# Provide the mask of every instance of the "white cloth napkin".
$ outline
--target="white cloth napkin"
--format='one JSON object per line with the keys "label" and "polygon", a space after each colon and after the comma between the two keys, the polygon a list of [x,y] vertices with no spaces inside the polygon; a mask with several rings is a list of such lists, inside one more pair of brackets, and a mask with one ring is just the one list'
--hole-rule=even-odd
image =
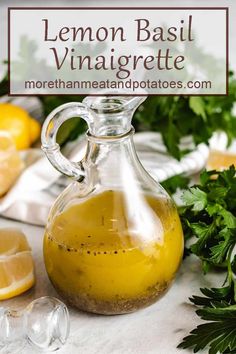
{"label": "white cloth napkin", "polygon": [[[60,173],[55,170],[43,154],[39,149],[31,149],[24,152],[24,158],[26,161],[30,159],[31,163],[23,172],[6,196],[0,199],[0,214],[7,217],[38,225],[45,225],[49,210],[55,199],[65,187],[66,182],[60,177]],[[171,157],[165,152],[164,145],[160,143],[161,139],[159,133],[148,132],[136,134],[134,139],[138,155],[144,166],[153,177],[158,181],[162,181],[171,176],[182,173],[190,175],[196,173],[204,167],[208,154],[208,147],[204,144],[200,144],[197,149],[186,156],[180,162]],[[71,150],[69,157],[73,160],[78,161],[84,156],[85,150],[85,139],[81,138],[71,145],[69,150]]]}
{"label": "white cloth napkin", "polygon": [[[4,197],[0,199],[0,215],[30,223],[40,225],[45,225],[49,210],[57,196],[61,193],[68,181],[64,178],[53,168],[40,149],[30,149],[22,153],[28,167],[24,170],[13,187]],[[142,163],[149,173],[159,182],[177,174],[193,175],[198,172],[205,166],[209,152],[209,148],[204,144],[199,144],[194,151],[188,154],[179,161],[170,156],[167,152],[159,133],[153,132],[143,132],[134,134],[134,141],[138,155]],[[68,144],[64,152],[69,158],[75,161],[81,160],[84,155],[86,142],[84,135],[75,142]],[[40,103],[35,101],[22,100],[16,103],[29,110],[32,115],[32,109],[39,114],[40,110]],[[227,140],[224,134],[216,134],[210,144],[214,146],[225,148]],[[183,148],[191,147],[191,138],[187,138],[182,141]],[[31,105],[31,109],[27,108],[26,102]]]}

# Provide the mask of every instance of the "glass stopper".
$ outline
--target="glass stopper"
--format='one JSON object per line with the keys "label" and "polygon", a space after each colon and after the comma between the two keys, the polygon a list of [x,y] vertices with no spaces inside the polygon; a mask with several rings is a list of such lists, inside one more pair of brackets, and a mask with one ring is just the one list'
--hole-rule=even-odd
{"label": "glass stopper", "polygon": [[12,353],[19,351],[19,347],[23,347],[28,343],[38,350],[45,351],[55,351],[61,348],[65,344],[69,334],[69,313],[65,304],[59,300],[53,297],[45,296],[32,301],[25,309],[18,311],[0,307],[0,351],[7,353],[11,352]]}

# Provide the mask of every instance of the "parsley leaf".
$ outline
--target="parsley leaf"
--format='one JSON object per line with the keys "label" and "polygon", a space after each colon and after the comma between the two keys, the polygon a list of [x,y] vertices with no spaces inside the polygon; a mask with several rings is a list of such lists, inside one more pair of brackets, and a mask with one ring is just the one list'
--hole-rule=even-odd
{"label": "parsley leaf", "polygon": [[177,190],[178,189],[183,189],[183,190],[187,188],[190,180],[189,178],[182,175],[176,175],[174,176],[169,178],[162,182],[161,183],[161,184],[166,191],[171,195],[175,193]]}
{"label": "parsley leaf", "polygon": [[199,211],[203,210],[206,206],[207,202],[207,197],[206,193],[202,191],[197,187],[194,187],[189,190],[185,191],[183,195],[183,199],[185,203],[187,206],[191,206],[193,211]]}
{"label": "parsley leaf", "polygon": [[202,97],[195,96],[191,96],[189,100],[189,105],[190,107],[196,115],[200,115],[204,120],[206,120],[206,116],[205,107],[204,101]]}
{"label": "parsley leaf", "polygon": [[207,346],[209,346],[209,354],[226,353],[233,353],[236,349],[236,305],[232,305],[232,306],[220,308],[205,308],[197,311],[197,314],[204,320],[211,320],[212,322],[207,323],[197,326],[197,328],[190,332],[190,335],[184,338],[182,343],[178,346],[185,349],[186,348],[192,347],[195,353],[203,349]]}

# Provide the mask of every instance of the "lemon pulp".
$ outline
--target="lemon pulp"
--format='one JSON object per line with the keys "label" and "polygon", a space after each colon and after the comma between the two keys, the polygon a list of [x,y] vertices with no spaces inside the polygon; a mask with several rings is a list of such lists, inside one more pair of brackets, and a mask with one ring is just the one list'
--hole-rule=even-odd
{"label": "lemon pulp", "polygon": [[35,282],[34,271],[34,267],[33,260],[30,248],[26,238],[24,234],[20,230],[12,228],[4,228],[0,230],[0,301],[11,298],[20,294],[24,292],[33,286]]}
{"label": "lemon pulp", "polygon": [[97,313],[110,314],[130,312],[153,303],[168,287],[174,277],[182,258],[183,248],[183,235],[180,221],[176,209],[167,198],[157,198],[147,195],[143,197],[146,207],[142,211],[148,215],[148,220],[141,214],[136,216],[132,209],[128,210],[123,192],[113,190],[105,191],[75,205],[70,206],[60,214],[55,217],[52,224],[46,231],[44,241],[44,255],[47,272],[55,288],[72,304],[83,310]]}

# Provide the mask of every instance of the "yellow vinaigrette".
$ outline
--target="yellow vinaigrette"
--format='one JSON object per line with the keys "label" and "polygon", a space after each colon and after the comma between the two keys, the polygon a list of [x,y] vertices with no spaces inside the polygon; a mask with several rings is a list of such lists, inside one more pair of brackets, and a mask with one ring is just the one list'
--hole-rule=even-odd
{"label": "yellow vinaigrette", "polygon": [[[170,200],[164,197],[157,198],[147,195],[142,197],[147,208],[142,212],[148,215],[145,220],[145,215],[135,215],[135,210],[140,210],[136,205],[133,211],[128,209],[124,194],[120,191],[108,190],[68,207],[54,218],[52,223],[46,231],[44,242],[44,253],[46,268],[51,281],[60,294],[72,304],[83,310],[98,313],[109,314],[130,312],[155,302],[169,286],[181,262],[183,251],[183,235],[180,221],[176,209]],[[148,219],[149,223],[145,223]]]}

